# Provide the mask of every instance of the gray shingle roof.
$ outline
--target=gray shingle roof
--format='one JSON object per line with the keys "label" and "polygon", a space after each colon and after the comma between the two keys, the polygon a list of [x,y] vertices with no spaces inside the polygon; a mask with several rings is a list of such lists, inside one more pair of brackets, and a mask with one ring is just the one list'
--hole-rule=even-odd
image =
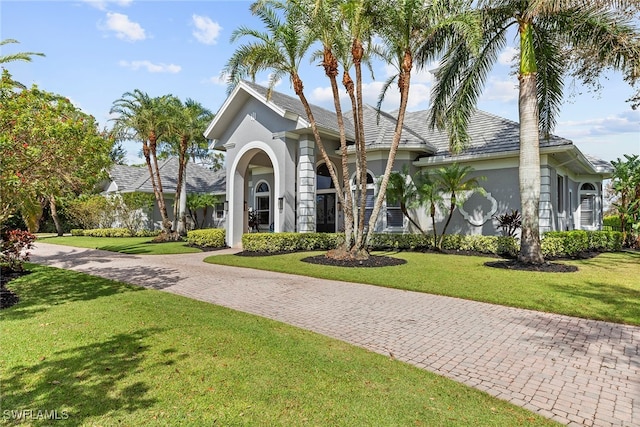
{"label": "gray shingle roof", "polygon": [[[478,110],[471,117],[468,129],[468,133],[470,137],[470,144],[462,154],[484,154],[519,150],[519,123],[482,111]],[[405,121],[406,125],[422,136],[436,147],[436,155],[450,155],[448,135],[444,132],[428,129],[429,110],[420,111],[407,113]],[[550,139],[541,139],[540,147],[571,145],[571,141],[551,134]]]}
{"label": "gray shingle roof", "polygon": [[[202,193],[223,194],[226,189],[226,175],[224,170],[214,171],[193,163],[189,163],[187,167],[187,193]],[[116,183],[119,191],[124,192],[140,191],[143,192],[154,192],[149,175],[147,166],[136,166],[116,165],[111,170],[109,175],[112,181]],[[163,189],[164,193],[175,193],[177,184],[178,168],[178,159],[173,157],[163,161],[159,162],[159,166]]]}

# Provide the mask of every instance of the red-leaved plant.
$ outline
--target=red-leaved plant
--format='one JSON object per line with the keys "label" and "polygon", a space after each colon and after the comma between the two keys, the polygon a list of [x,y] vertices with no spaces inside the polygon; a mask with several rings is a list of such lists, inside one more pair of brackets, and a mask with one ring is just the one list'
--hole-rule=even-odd
{"label": "red-leaved plant", "polygon": [[30,253],[29,250],[33,248],[33,244],[36,239],[35,235],[27,231],[17,230],[10,230],[1,237],[0,244],[0,263],[5,264],[7,269],[13,271],[23,271],[23,263],[29,260]]}

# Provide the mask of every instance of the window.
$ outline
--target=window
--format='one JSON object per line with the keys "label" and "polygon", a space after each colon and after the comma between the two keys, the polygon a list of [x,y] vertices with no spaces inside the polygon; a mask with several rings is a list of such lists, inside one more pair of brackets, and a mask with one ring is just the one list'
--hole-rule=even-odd
{"label": "window", "polygon": [[224,203],[216,203],[214,208],[215,210],[215,218],[219,219],[223,219],[225,215],[224,214]]}
{"label": "window", "polygon": [[256,186],[255,195],[255,203],[254,207],[259,223],[258,227],[260,230],[268,228],[271,222],[270,213],[270,189],[268,184],[264,181],[262,181]]}
{"label": "window", "polygon": [[596,201],[597,191],[595,186],[591,183],[584,183],[580,188],[580,228],[584,229],[595,228],[597,218],[596,211]]}
{"label": "window", "polygon": [[565,191],[564,182],[564,177],[558,174],[557,179],[557,212],[559,213],[563,213],[564,211],[564,195]]}
{"label": "window", "polygon": [[331,189],[335,188],[333,181],[330,175],[329,170],[326,164],[322,164],[317,167],[316,174],[316,189],[319,190]]}
{"label": "window", "polygon": [[403,214],[401,210],[399,201],[394,204],[392,204],[387,201],[386,208],[387,227],[396,227],[401,228],[404,224],[403,222],[404,218]]}

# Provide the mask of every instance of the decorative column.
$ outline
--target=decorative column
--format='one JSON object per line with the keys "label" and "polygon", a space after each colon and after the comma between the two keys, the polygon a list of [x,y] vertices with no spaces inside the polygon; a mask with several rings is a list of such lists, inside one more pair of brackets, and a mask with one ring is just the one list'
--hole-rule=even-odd
{"label": "decorative column", "polygon": [[316,212],[315,189],[315,141],[307,139],[302,139],[299,143],[299,153],[297,169],[298,176],[297,178],[298,186],[297,190],[298,194],[298,206],[297,211],[298,215],[297,222],[299,232],[316,232]]}

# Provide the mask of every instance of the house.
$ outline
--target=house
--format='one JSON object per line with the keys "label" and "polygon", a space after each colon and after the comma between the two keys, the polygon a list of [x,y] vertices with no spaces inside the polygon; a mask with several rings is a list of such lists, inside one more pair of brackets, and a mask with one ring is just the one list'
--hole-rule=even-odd
{"label": "house", "polygon": [[[342,228],[342,212],[326,167],[315,144],[308,119],[299,100],[278,92],[272,92],[268,98],[266,87],[244,81],[236,86],[204,133],[212,148],[226,152],[226,170],[227,244],[239,247],[243,233],[247,232],[249,212],[253,210],[260,219],[262,230],[301,232],[336,232]],[[406,164],[411,174],[420,169],[435,169],[454,162],[472,166],[475,174],[487,178],[482,183],[487,195],[473,194],[456,213],[447,231],[452,233],[498,235],[494,216],[520,207],[518,179],[519,126],[515,122],[480,111],[473,115],[469,129],[472,144],[463,154],[451,155],[446,134],[428,129],[426,110],[407,114],[394,168],[400,171]],[[541,179],[540,230],[599,229],[602,221],[602,181],[610,176],[612,169],[609,163],[585,155],[569,140],[553,135],[541,142]],[[374,107],[366,107],[364,114],[367,154],[367,210],[371,211],[377,190],[376,182],[385,169],[395,124],[394,116],[384,113],[378,114]],[[336,171],[340,174],[339,133],[334,112],[313,105],[313,112],[323,140]],[[397,206],[386,205],[376,225],[376,232],[413,232]],[[423,229],[430,230],[429,214],[418,212]],[[436,226],[440,231],[445,219],[442,213]],[[350,158],[352,172],[355,159]]]}
{"label": "house", "polygon": [[[224,171],[213,171],[200,165],[190,162],[187,167],[186,192],[190,194],[198,193],[219,196],[220,202],[204,211],[204,209],[199,209],[196,214],[199,222],[198,226],[209,227],[223,227],[225,218],[223,203],[226,186]],[[109,172],[109,180],[104,183],[102,194],[108,195],[131,192],[140,192],[153,194],[153,188],[147,166],[115,165]],[[159,170],[169,218],[173,220],[173,206],[177,185],[179,163],[177,158],[172,157],[165,160],[159,161]],[[161,216],[156,202],[152,215],[147,214],[147,229],[157,230],[162,228]]]}

